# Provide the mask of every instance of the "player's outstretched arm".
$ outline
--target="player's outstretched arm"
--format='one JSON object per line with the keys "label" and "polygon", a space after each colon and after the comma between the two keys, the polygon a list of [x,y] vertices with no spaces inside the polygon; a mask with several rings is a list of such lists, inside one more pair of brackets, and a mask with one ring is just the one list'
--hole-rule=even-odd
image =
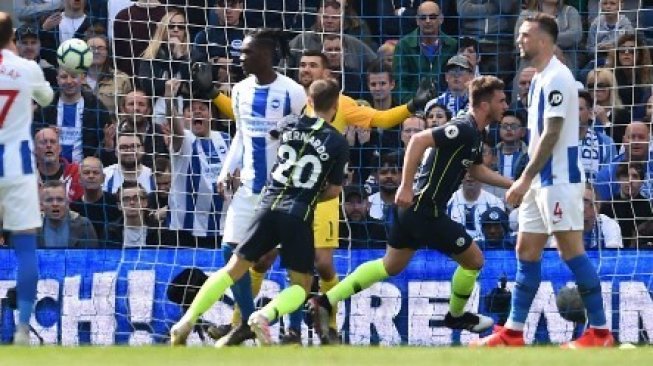
{"label": "player's outstretched arm", "polygon": [[481,164],[475,164],[470,167],[468,171],[472,177],[482,182],[490,185],[499,187],[508,189],[513,183],[512,179],[507,178],[492,170],[486,166]]}
{"label": "player's outstretched arm", "polygon": [[216,88],[213,82],[212,67],[211,65],[204,63],[197,63],[193,66],[192,73],[192,78],[193,90],[197,91],[199,97],[211,100],[218,110],[228,118],[234,121],[235,117],[232,105],[231,98],[225,95]]}

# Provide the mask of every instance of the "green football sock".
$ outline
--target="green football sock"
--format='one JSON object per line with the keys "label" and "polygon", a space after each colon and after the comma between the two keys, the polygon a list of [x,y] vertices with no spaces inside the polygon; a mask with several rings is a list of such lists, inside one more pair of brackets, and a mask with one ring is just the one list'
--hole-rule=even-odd
{"label": "green football sock", "polygon": [[219,271],[211,275],[201,287],[185,316],[189,316],[191,321],[195,323],[198,317],[208,310],[212,305],[222,297],[224,293],[234,282],[233,280],[227,272],[223,270],[219,270]]}
{"label": "green football sock", "polygon": [[369,287],[373,284],[389,277],[383,263],[383,259],[379,259],[364,263],[358,267],[349,275],[334,287],[326,293],[326,295],[331,305],[334,305],[341,301],[350,297],[354,294],[359,292]]}
{"label": "green football sock", "polygon": [[271,322],[286,314],[293,312],[303,304],[307,295],[305,290],[300,285],[292,285],[284,290],[264,307],[259,311]]}
{"label": "green football sock", "polygon": [[481,270],[471,270],[465,269],[460,266],[458,266],[452,278],[451,289],[451,296],[449,306],[450,313],[455,317],[461,316],[464,312],[464,308],[474,288],[476,280]]}

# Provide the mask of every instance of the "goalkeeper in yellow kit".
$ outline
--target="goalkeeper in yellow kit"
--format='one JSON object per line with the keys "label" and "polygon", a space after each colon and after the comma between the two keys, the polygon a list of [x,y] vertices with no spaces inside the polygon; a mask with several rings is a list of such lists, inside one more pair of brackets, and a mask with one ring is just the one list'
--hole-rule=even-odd
{"label": "goalkeeper in yellow kit", "polygon": [[[407,103],[384,111],[358,105],[354,99],[342,94],[339,98],[337,112],[331,123],[342,134],[348,125],[364,128],[390,128],[399,124],[413,113],[422,109],[427,102],[435,97],[433,85],[427,80],[423,80],[413,99]],[[315,267],[320,279],[319,286],[321,292],[325,293],[339,282],[333,262],[333,252],[339,245],[339,197],[317,204],[314,221]],[[321,51],[305,51],[300,59],[298,77],[297,81],[307,90],[313,81],[331,77],[326,57]],[[210,98],[222,114],[230,118],[234,117],[230,98],[218,92],[212,83],[210,66],[196,68],[193,77],[194,87],[203,95]],[[302,315],[300,311],[290,315],[290,324],[282,343],[301,343],[301,325]],[[253,296],[257,295],[266,271],[275,257],[268,257],[266,263],[260,263],[250,270]],[[330,323],[330,344],[337,340],[336,321],[335,313],[338,307],[334,307]],[[229,338],[231,326],[221,326],[214,336],[224,336]],[[220,344],[231,345],[242,343],[241,339],[221,339]],[[239,312],[235,311],[232,323],[242,323]]]}

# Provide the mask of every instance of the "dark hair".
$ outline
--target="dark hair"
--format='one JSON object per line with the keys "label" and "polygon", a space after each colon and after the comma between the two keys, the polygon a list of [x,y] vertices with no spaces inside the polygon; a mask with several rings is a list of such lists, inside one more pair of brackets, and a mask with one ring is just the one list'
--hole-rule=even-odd
{"label": "dark hair", "polygon": [[6,47],[12,40],[14,36],[13,24],[11,16],[5,12],[0,12],[0,49]]}
{"label": "dark hair", "polygon": [[579,89],[578,94],[579,99],[584,99],[586,103],[589,108],[592,108],[594,101],[591,93],[590,93],[586,90],[580,90]]}
{"label": "dark hair", "polygon": [[390,81],[394,81],[394,78],[392,70],[392,65],[380,59],[372,61],[368,64],[367,69],[367,78],[369,83],[369,74],[387,73],[389,77]]}
{"label": "dark hair", "polygon": [[401,169],[402,165],[402,161],[400,153],[397,151],[389,151],[391,152],[382,153],[379,159],[379,164],[377,168],[377,171],[382,168],[387,166],[393,168],[395,167]]}
{"label": "dark hair", "polygon": [[503,91],[505,86],[503,81],[494,76],[481,76],[472,80],[470,84],[470,101],[473,107],[478,107],[481,102],[489,102],[494,94],[495,91]]}
{"label": "dark hair", "polygon": [[630,177],[630,169],[632,169],[636,170],[641,180],[644,176],[644,168],[643,164],[639,163],[621,163],[623,164],[618,164],[615,175],[617,178],[624,177]]}
{"label": "dark hair", "polygon": [[[122,185],[120,186],[116,192],[115,196],[119,203],[121,200],[122,192],[126,189],[132,189],[136,188],[143,192],[141,193],[147,194],[147,192],[144,187],[141,186],[138,182],[130,181],[124,181]],[[147,209],[144,206],[143,209]]]}
{"label": "dark hair", "polygon": [[170,174],[171,172],[171,162],[169,158],[165,156],[157,156],[154,161],[153,168],[152,170],[155,175],[158,176],[165,174]]}
{"label": "dark hair", "polygon": [[290,55],[290,47],[284,31],[280,29],[267,29],[259,28],[248,34],[248,36],[252,37],[255,42],[269,49],[273,55],[278,49],[280,58],[285,59]]}
{"label": "dark hair", "polygon": [[328,60],[325,54],[319,50],[313,50],[307,50],[303,51],[302,56],[302,57],[306,56],[307,57],[318,57],[321,59],[322,65],[324,68],[328,68]]}
{"label": "dark hair", "polygon": [[540,30],[551,36],[554,44],[557,42],[558,32],[558,27],[554,17],[548,14],[538,12],[530,16],[526,17],[525,22],[532,22],[537,23]]}
{"label": "dark hair", "polygon": [[477,42],[474,38],[468,37],[462,37],[460,40],[458,48],[459,51],[466,48],[471,47],[473,47],[476,52],[478,53],[478,40]]}
{"label": "dark hair", "polygon": [[523,128],[524,124],[524,122],[521,116],[513,111],[506,111],[503,116],[504,117],[513,117],[518,120],[520,124]]}
{"label": "dark hair", "polygon": [[311,98],[313,102],[313,110],[321,112],[325,112],[337,104],[340,93],[340,87],[336,81],[332,79],[328,79],[326,80],[317,80],[312,83],[309,88],[308,94]]}
{"label": "dark hair", "polygon": [[122,137],[136,137],[142,145],[143,143],[144,145],[144,139],[143,134],[136,132],[134,126],[130,126],[127,122],[123,122],[118,131],[117,130],[116,142]]}
{"label": "dark hair", "polygon": [[436,107],[442,109],[445,113],[445,115],[447,119],[447,121],[452,120],[453,116],[452,112],[444,105],[440,103],[433,103],[432,105],[428,106],[429,108],[425,110],[425,116],[427,116],[430,111]]}

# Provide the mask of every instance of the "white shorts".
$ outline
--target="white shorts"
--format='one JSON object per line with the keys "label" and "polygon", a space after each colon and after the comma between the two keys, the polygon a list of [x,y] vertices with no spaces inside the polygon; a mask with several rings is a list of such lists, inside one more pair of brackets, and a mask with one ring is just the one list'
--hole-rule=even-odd
{"label": "white shorts", "polygon": [[232,199],[228,208],[225,221],[223,239],[223,243],[229,243],[240,244],[244,239],[246,232],[250,227],[254,219],[255,213],[255,209],[259,201],[261,195],[253,193],[247,189],[242,187],[237,190]]}
{"label": "white shorts", "polygon": [[0,179],[0,217],[3,229],[10,231],[18,231],[39,228],[42,224],[41,212],[40,208],[37,177],[34,175]]}
{"label": "white shorts", "polygon": [[543,233],[551,235],[554,232],[583,230],[584,226],[583,203],[584,183],[572,183],[536,188],[531,188],[525,195],[522,203],[519,208],[519,214],[518,219],[520,232],[535,233]]}

